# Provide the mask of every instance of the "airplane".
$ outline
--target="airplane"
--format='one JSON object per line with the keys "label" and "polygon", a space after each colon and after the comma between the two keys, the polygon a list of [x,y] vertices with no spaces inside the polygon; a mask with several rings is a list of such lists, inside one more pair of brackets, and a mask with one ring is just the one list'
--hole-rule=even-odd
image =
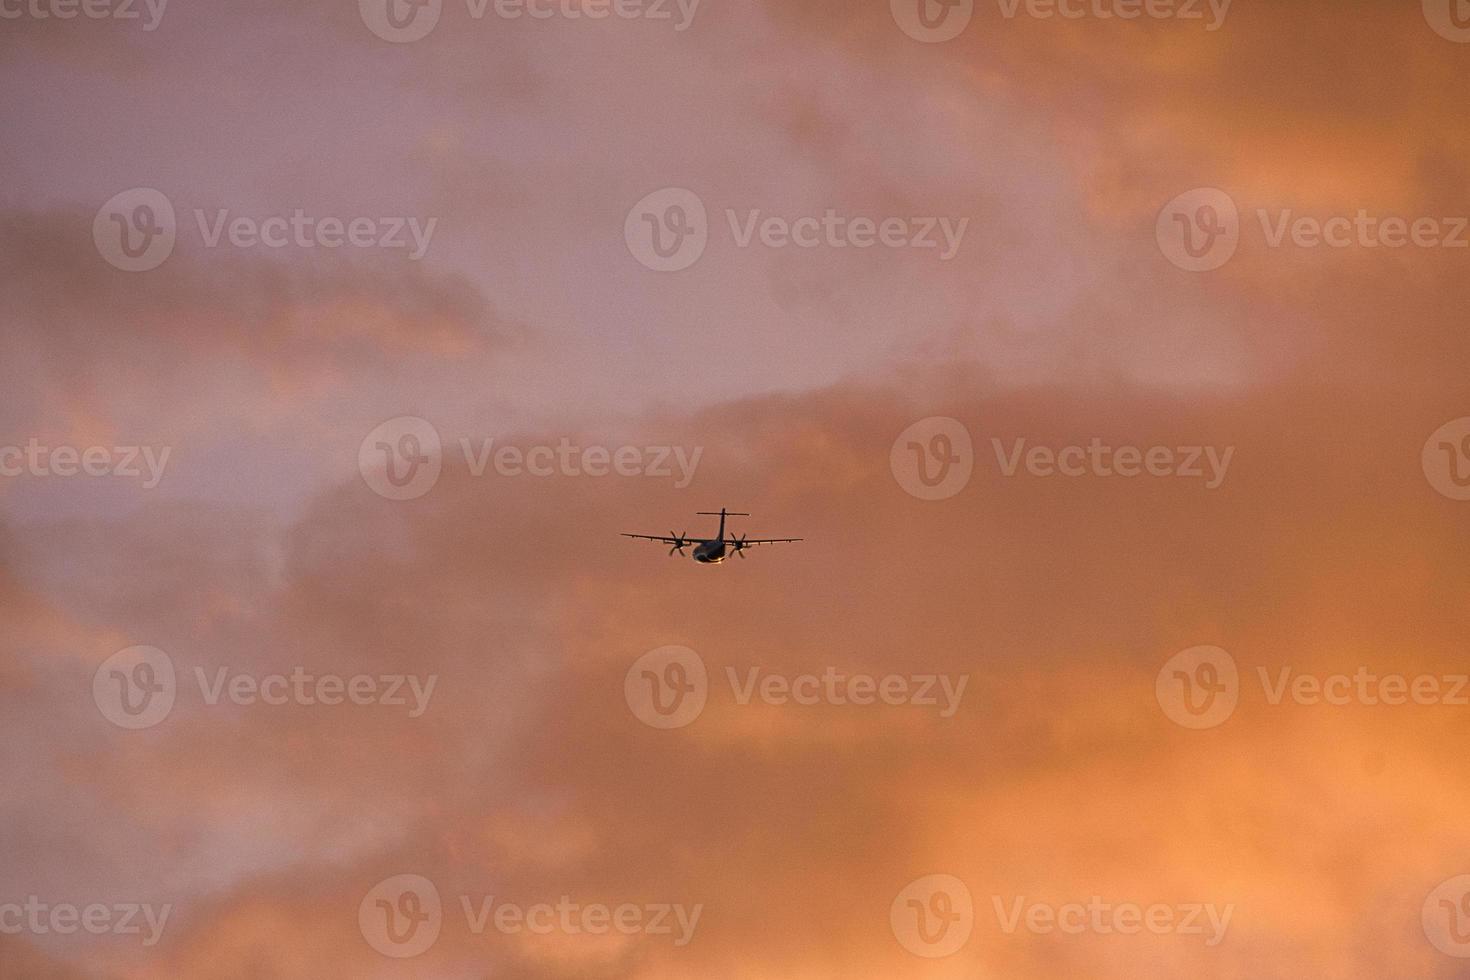
{"label": "airplane", "polygon": [[736,537],[733,533],[727,538],[725,530],[726,518],[730,516],[751,516],[747,513],[730,512],[722,508],[719,512],[697,512],[698,516],[718,516],[720,520],[717,536],[711,539],[691,538],[687,533],[662,536],[622,533],[625,537],[663,542],[672,545],[668,554],[672,557],[675,553],[684,554],[684,547],[691,544],[695,545],[692,557],[695,562],[705,564],[717,564],[723,562],[731,552],[743,558],[745,548],[762,544],[800,542],[803,538],[750,539],[746,536]]}

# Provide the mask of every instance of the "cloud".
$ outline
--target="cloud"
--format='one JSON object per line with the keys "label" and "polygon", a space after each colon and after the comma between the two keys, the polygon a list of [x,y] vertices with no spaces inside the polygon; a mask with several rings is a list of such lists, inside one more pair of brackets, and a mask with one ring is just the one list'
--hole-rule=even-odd
{"label": "cloud", "polygon": [[[1457,251],[1271,248],[1256,212],[1462,214],[1464,116],[1450,97],[1462,50],[1432,34],[1415,8],[1235,7],[1219,32],[1187,24],[1005,19],[991,5],[956,41],[924,46],[902,35],[885,6],[811,2],[713,9],[675,38],[648,24],[450,22],[415,46],[379,44],[350,5],[237,33],[233,58],[219,56],[218,22],[181,8],[156,61],[129,47],[104,60],[128,96],[24,103],[31,151],[0,224],[0,360],[6,439],[170,445],[174,462],[158,493],[50,478],[0,478],[1,759],[17,788],[0,817],[8,847],[0,896],[175,905],[162,942],[29,936],[0,942],[0,972],[152,976],[902,976],[1455,975],[1419,924],[1424,897],[1463,867],[1462,707],[1270,703],[1277,675],[1463,673],[1466,532],[1461,511],[1424,479],[1420,446],[1463,407],[1463,259]],[[126,173],[146,173],[189,207],[341,203],[442,215],[444,246],[423,263],[315,251],[263,256],[185,241],[159,270],[127,275],[95,253],[82,200]],[[619,236],[630,203],[679,182],[723,212],[970,215],[966,249],[943,266],[915,253],[745,250],[718,238],[686,274],[645,274]],[[701,905],[694,938],[473,932],[460,906],[495,901]],[[1005,933],[996,904],[1090,902],[1230,905],[1231,926],[1218,947],[1191,936]],[[690,487],[653,477],[473,474],[460,447],[499,444],[702,449]],[[953,718],[930,706],[739,702],[750,672],[786,678],[832,673],[967,678]],[[1003,471],[1019,445],[1232,450],[1224,479]],[[1244,218],[1240,251],[1212,274],[1176,269],[1153,238],[1163,202],[1207,184],[1228,191]],[[907,952],[889,927],[889,904],[910,881],[937,872],[960,877],[975,898],[975,934],[956,956],[932,962]],[[447,911],[439,941],[414,961],[387,959],[358,930],[358,904],[379,881],[406,872],[434,880]],[[416,501],[378,498],[356,469],[360,441],[386,417],[431,419],[446,449],[439,483]],[[427,706],[209,701],[208,684],[295,674],[436,679]],[[180,683],[173,711],[154,728],[123,730],[93,702],[93,675],[108,656],[139,643],[166,651]],[[1157,672],[1179,650],[1221,645],[1240,667],[1240,705],[1217,729],[1174,725],[1157,702]],[[950,500],[919,501],[889,469],[898,434],[932,415],[957,418],[973,436],[975,475]],[[687,645],[709,670],[708,704],[686,728],[650,728],[624,700],[628,668],[650,649]],[[710,532],[696,510],[752,510],[741,531],[807,538],[707,569],[616,533]],[[55,70],[106,43],[29,24],[26,56]],[[73,163],[66,117],[113,150]]]}
{"label": "cloud", "polygon": [[[647,976],[728,971],[824,976],[880,967],[890,975],[924,974],[887,930],[887,904],[910,879],[941,870],[969,883],[981,920],[956,969],[1042,976],[1086,959],[1098,976],[1246,967],[1265,956],[1351,975],[1436,968],[1417,931],[1418,902],[1455,868],[1452,827],[1470,789],[1450,772],[1454,708],[1270,706],[1253,670],[1454,672],[1460,628],[1442,598],[1465,584],[1452,522],[1424,481],[1405,425],[1368,433],[1348,451],[1324,438],[1341,419],[1315,414],[1303,428],[1278,425],[1304,408],[1295,388],[1216,399],[1137,398],[1074,388],[992,397],[928,384],[868,382],[644,422],[647,442],[700,439],[707,460],[688,494],[642,485],[646,478],[476,477],[453,459],[429,496],[407,504],[381,500],[358,481],[326,492],[293,526],[231,525],[219,548],[170,508],[136,528],[49,528],[52,555],[97,554],[44,577],[135,642],[159,642],[184,670],[430,672],[440,677],[432,708],[420,719],[379,708],[205,706],[193,692],[159,728],[137,734],[86,721],[88,665],[113,652],[97,643],[65,666],[32,665],[88,734],[88,752],[66,761],[67,794],[87,793],[112,814],[92,870],[70,869],[75,888],[105,886],[100,855],[167,845],[166,873],[134,878],[179,904],[177,928],[149,962],[192,975],[392,970],[352,927],[357,902],[377,881],[403,871],[429,876],[447,899],[444,933],[418,966],[451,975],[491,962],[529,976]],[[1118,951],[1116,937],[1008,936],[996,925],[993,900],[1085,901],[1097,894],[1117,902],[1234,904],[1233,927],[1218,949],[1181,937],[1149,937]],[[1001,477],[989,438],[1057,444],[1098,436],[1111,444],[1236,446],[1231,478],[1216,492],[1182,479]],[[473,934],[457,904],[461,895],[515,902],[680,902],[705,906],[695,941],[680,949],[659,938]],[[919,707],[738,704],[725,672],[820,673],[829,666],[848,672],[969,674],[970,688],[953,719]],[[920,411],[946,412],[972,426],[979,457],[973,485],[953,500],[928,505],[903,493],[888,469],[888,444]],[[1203,642],[1229,647],[1249,684],[1236,717],[1211,733],[1177,729],[1154,704],[1154,674],[1173,652]],[[616,530],[653,530],[719,503],[749,505],[751,530],[807,536],[808,541],[707,570],[615,537]],[[642,652],[670,642],[692,646],[711,669],[711,703],[689,728],[658,732],[637,721],[622,698],[623,673]],[[94,586],[112,580],[108,551],[137,554],[139,541],[157,542],[111,610]],[[1351,555],[1398,569],[1389,587],[1356,574]],[[1365,949],[1355,936],[1387,929],[1396,942]],[[190,604],[167,608],[182,575],[192,583]],[[512,443],[550,441],[550,433],[515,432]]]}

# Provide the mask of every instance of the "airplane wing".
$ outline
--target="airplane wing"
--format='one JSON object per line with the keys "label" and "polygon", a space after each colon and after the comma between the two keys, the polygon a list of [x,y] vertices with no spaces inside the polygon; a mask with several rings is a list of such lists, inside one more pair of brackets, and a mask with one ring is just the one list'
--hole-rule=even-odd
{"label": "airplane wing", "polygon": [[626,533],[622,533],[621,536],[638,539],[657,541],[668,544],[675,544],[681,541],[685,545],[708,543],[708,539],[703,539],[696,537],[687,537],[680,539],[668,536],[656,536]]}
{"label": "airplane wing", "polygon": [[739,539],[729,538],[725,543],[733,545],[737,543],[742,546],[765,544],[799,542],[805,540],[801,538],[750,539],[746,538]]}

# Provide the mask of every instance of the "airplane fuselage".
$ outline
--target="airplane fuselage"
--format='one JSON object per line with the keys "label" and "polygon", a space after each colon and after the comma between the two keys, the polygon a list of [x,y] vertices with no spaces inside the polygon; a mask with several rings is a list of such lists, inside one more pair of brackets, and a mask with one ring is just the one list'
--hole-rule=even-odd
{"label": "airplane fuselage", "polygon": [[723,562],[727,556],[727,549],[723,540],[709,541],[696,546],[692,554],[693,560],[700,563],[715,564]]}

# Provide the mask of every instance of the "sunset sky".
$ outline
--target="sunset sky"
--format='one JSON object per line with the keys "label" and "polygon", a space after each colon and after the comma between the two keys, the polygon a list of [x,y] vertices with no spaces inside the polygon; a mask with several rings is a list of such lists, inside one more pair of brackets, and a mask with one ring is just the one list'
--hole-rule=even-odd
{"label": "sunset sky", "polygon": [[[0,760],[0,978],[638,978],[1432,978],[1470,977],[1470,331],[1470,4],[1463,0],[485,0],[0,0]],[[707,567],[619,533],[712,535],[722,506],[739,535],[800,538]]]}

